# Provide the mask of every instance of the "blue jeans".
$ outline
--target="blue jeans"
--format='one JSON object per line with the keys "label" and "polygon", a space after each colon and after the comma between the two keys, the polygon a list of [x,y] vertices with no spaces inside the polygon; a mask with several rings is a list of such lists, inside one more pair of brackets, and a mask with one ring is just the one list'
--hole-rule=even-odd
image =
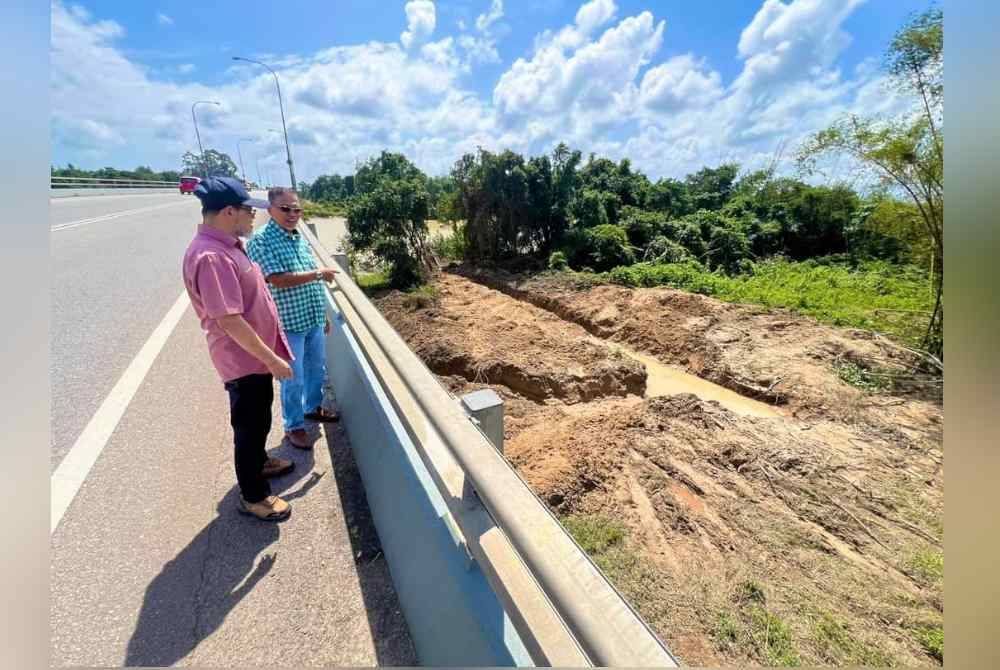
{"label": "blue jeans", "polygon": [[302,333],[286,332],[286,337],[295,359],[290,363],[293,373],[292,378],[280,381],[282,409],[285,432],[305,428],[304,413],[313,411],[322,405],[325,374],[325,344],[324,327],[320,326]]}

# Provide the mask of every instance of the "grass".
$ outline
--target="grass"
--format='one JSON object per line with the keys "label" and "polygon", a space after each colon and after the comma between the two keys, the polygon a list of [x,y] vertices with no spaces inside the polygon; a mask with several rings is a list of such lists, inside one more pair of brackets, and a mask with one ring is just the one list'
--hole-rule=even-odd
{"label": "grass", "polygon": [[342,216],[346,216],[346,210],[343,205],[336,203],[302,201],[303,213],[303,217],[307,219],[315,217],[329,218]]}
{"label": "grass", "polygon": [[762,586],[754,580],[745,580],[738,584],[732,595],[735,608],[721,611],[718,615],[713,633],[716,642],[722,649],[754,658],[766,666],[783,667],[792,667],[800,665],[801,661],[789,627],[780,617],[766,607],[766,595]]}
{"label": "grass", "polygon": [[861,328],[883,332],[912,345],[919,345],[926,325],[926,316],[933,306],[925,272],[913,266],[902,266],[880,261],[865,262],[855,267],[839,262],[812,259],[802,262],[771,260],[755,264],[751,274],[728,276],[711,272],[695,262],[667,264],[642,263],[617,268],[600,276],[607,281],[635,287],[669,286],[715,297],[724,301],[786,308],[834,325]]}
{"label": "grass", "polygon": [[916,552],[907,562],[907,567],[913,575],[928,585],[934,585],[942,582],[944,575],[944,568],[943,553],[939,551],[929,550]]}
{"label": "grass", "polygon": [[561,522],[587,554],[593,557],[606,553],[610,548],[620,546],[624,543],[625,535],[625,530],[623,526],[612,520],[597,516],[568,516]]}
{"label": "grass", "polygon": [[916,630],[917,640],[928,654],[943,663],[944,647],[944,635],[943,630],[939,627],[924,627]]}
{"label": "grass", "polygon": [[373,272],[375,273],[358,274],[356,278],[356,283],[366,294],[370,296],[375,293],[389,288],[389,278],[387,272]]}
{"label": "grass", "polygon": [[561,518],[561,523],[609,580],[650,623],[663,622],[669,611],[665,592],[666,586],[662,574],[653,564],[639,556],[627,546],[627,534],[624,526],[616,520],[597,515],[573,515]]}
{"label": "grass", "polygon": [[840,379],[850,385],[868,393],[878,393],[890,391],[892,387],[890,379],[883,376],[874,376],[867,369],[852,362],[840,360],[835,362],[833,366]]}
{"label": "grass", "polygon": [[812,634],[820,656],[826,664],[837,665],[856,665],[874,667],[889,667],[895,665],[895,660],[883,652],[855,638],[848,626],[825,612],[818,616],[813,625]]}

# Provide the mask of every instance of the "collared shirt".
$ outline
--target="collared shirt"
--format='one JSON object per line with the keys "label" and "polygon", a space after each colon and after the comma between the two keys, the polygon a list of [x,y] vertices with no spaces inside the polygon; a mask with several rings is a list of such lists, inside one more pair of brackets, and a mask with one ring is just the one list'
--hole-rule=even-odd
{"label": "collared shirt", "polygon": [[183,259],[183,278],[191,302],[206,335],[211,359],[224,383],[251,374],[268,373],[267,367],[228,335],[220,326],[218,320],[221,316],[237,314],[242,315],[252,329],[274,353],[288,362],[293,359],[286,337],[280,326],[276,306],[266,286],[261,270],[248,256],[239,239],[215,228],[201,224]]}
{"label": "collared shirt", "polygon": [[[252,236],[247,247],[249,257],[259,265],[265,277],[279,273],[298,273],[318,270],[318,266],[306,240],[297,230],[288,231],[272,219]],[[286,332],[303,333],[324,325],[326,320],[326,303],[322,283],[318,280],[288,288],[279,288],[269,283],[270,291],[276,303],[282,324]]]}

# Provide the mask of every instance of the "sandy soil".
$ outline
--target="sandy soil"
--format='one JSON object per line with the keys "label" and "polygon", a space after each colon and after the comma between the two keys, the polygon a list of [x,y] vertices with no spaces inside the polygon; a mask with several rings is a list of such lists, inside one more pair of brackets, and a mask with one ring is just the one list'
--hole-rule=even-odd
{"label": "sandy soil", "polygon": [[[489,386],[505,397],[505,454],[538,494],[561,517],[623,526],[624,545],[595,558],[686,665],[822,665],[939,665],[920,640],[943,624],[943,582],[933,567],[942,557],[943,511],[942,408],[935,401],[862,392],[842,382],[833,367],[834,360],[906,362],[906,353],[863,332],[828,327],[794,314],[728,304],[679,291],[602,286],[581,290],[554,276],[526,279],[454,270],[435,277],[432,291],[419,294],[386,293],[375,302],[414,350],[456,395]],[[690,391],[652,393],[646,365],[624,353],[616,344],[699,378]],[[716,400],[705,380],[772,405],[774,415],[731,410]]]}

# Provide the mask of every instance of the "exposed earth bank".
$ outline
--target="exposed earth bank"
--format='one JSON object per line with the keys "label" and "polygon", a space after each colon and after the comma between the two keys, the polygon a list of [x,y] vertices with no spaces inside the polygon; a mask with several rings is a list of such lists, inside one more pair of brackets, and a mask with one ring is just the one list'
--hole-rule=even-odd
{"label": "exposed earth bank", "polygon": [[[489,386],[505,399],[505,454],[538,494],[575,532],[601,566],[686,665],[938,665],[943,651],[943,498],[942,409],[939,403],[912,395],[864,392],[844,382],[835,367],[845,361],[866,368],[910,365],[910,353],[866,332],[830,327],[791,313],[731,304],[677,290],[575,285],[567,276],[521,277],[451,267],[419,293],[387,292],[375,302],[413,349],[456,395]],[[672,371],[679,375],[668,388],[656,378]],[[683,372],[696,376],[685,393]],[[716,394],[703,379],[727,388]]]}

